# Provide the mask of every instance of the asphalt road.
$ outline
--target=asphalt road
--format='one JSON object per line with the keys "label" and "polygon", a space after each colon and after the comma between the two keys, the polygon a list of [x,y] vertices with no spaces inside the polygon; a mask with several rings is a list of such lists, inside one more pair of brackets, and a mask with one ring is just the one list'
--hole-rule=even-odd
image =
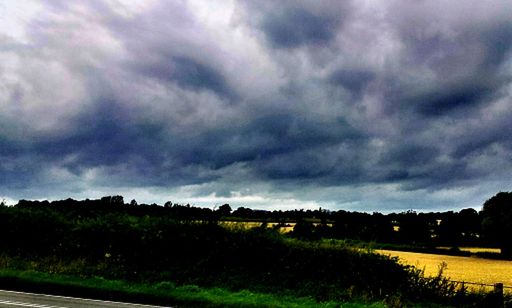
{"label": "asphalt road", "polygon": [[108,307],[131,308],[148,308],[157,307],[161,308],[163,306],[155,306],[106,301],[58,296],[39,294],[0,290],[0,308],[9,307],[9,308],[18,307],[49,308],[64,308],[87,307]]}

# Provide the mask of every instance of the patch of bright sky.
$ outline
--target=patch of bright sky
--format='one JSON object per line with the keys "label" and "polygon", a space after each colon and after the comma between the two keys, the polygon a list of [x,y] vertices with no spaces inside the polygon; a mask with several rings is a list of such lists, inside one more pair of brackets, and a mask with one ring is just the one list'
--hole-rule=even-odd
{"label": "patch of bright sky", "polygon": [[19,1],[16,0],[12,1],[0,1],[0,33],[25,44],[28,41],[26,31],[26,25],[32,21],[39,13],[43,6],[39,2],[27,0]]}
{"label": "patch of bright sky", "polygon": [[128,18],[132,17],[153,6],[157,1],[155,0],[136,1],[130,0],[106,0],[105,3],[112,9],[122,16]]}
{"label": "patch of bright sky", "polygon": [[257,209],[282,210],[305,209],[317,209],[321,207],[321,205],[314,201],[304,201],[291,198],[275,198],[258,195],[243,195],[238,192],[232,192],[232,196],[226,197],[216,196],[214,193],[207,196],[187,198],[183,200],[177,200],[177,203],[189,203],[200,206],[209,207],[213,205],[217,207],[226,203],[231,204],[234,208],[241,206]]}

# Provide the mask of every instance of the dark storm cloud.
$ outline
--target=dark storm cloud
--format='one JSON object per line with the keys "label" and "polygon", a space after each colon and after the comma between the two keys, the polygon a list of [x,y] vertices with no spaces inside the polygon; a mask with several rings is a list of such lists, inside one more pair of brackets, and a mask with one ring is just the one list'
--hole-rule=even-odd
{"label": "dark storm cloud", "polygon": [[[199,183],[215,180],[215,176],[201,174],[197,173],[198,166],[191,165],[180,159],[179,154],[188,156],[195,154],[191,148],[187,153],[180,153],[179,148],[190,146],[186,143],[165,141],[173,136],[159,137],[160,128],[142,124],[136,125],[116,122],[117,111],[110,113],[105,113],[105,119],[89,118],[84,123],[88,127],[65,138],[36,142],[22,151],[17,155],[7,155],[3,157],[2,172],[6,176],[3,180],[3,185],[15,185],[22,186],[28,183],[32,185],[45,185],[40,180],[48,181],[44,177],[44,171],[51,168],[57,168],[65,170],[78,177],[92,169],[99,168],[107,173],[98,178],[93,179],[94,185],[113,185],[128,186],[151,185],[175,185]],[[177,162],[172,164],[169,160]]]}
{"label": "dark storm cloud", "polygon": [[504,61],[507,61],[510,55],[510,51],[512,50],[512,26],[510,21],[505,21],[493,26],[483,30],[480,38],[482,38],[486,53],[487,53],[486,58],[484,65],[496,68],[503,64]]}
{"label": "dark storm cloud", "polygon": [[331,20],[323,18],[301,8],[291,8],[265,16],[263,21],[261,27],[270,43],[274,46],[280,48],[291,48],[300,46],[306,44],[322,44],[330,41],[335,36],[335,22]]}
{"label": "dark storm cloud", "polygon": [[349,10],[349,3],[337,3],[334,1],[322,1],[313,6],[311,2],[303,1],[281,1],[277,2],[265,1],[245,1],[245,5],[249,7],[249,14],[256,27],[262,31],[269,44],[274,48],[283,48],[285,49],[311,45],[326,45],[335,38]]}
{"label": "dark storm cloud", "polygon": [[352,93],[356,95],[359,95],[363,93],[364,87],[376,77],[374,72],[362,70],[344,69],[340,69],[331,74],[329,79],[333,84],[341,86],[345,88]]}
{"label": "dark storm cloud", "polygon": [[[326,202],[333,205],[352,204],[364,210],[366,201],[377,207],[377,196],[382,207],[405,207],[401,202],[424,198],[420,205],[474,202],[478,184],[486,193],[509,183],[512,166],[511,98],[512,56],[512,6],[495,2],[458,13],[465,3],[391,1],[368,6],[356,1],[242,1],[217,7],[206,1],[175,2],[155,1],[141,4],[94,1],[84,4],[65,2],[39,2],[43,10],[24,25],[24,37],[0,36],[0,108],[1,194],[12,197],[43,197],[41,192],[86,192],[104,187],[159,188],[201,195],[243,199],[252,194],[275,204],[293,199]],[[461,197],[460,189],[466,189],[468,197]]]}
{"label": "dark storm cloud", "polygon": [[180,86],[189,86],[195,89],[207,88],[222,95],[226,95],[229,94],[229,88],[224,78],[220,73],[209,67],[195,62],[190,59],[177,57],[173,59],[175,70],[172,75],[173,75],[172,79],[177,81]]}
{"label": "dark storm cloud", "polygon": [[504,112],[503,114],[489,122],[484,122],[479,125],[473,125],[465,128],[465,134],[454,143],[455,147],[452,153],[453,158],[460,159],[483,152],[487,149],[492,148],[493,145],[499,145],[505,147],[507,150],[507,154],[509,158],[512,153],[509,152],[511,143],[512,128],[508,117],[511,115],[507,112]]}
{"label": "dark storm cloud", "polygon": [[229,126],[225,128],[213,129],[191,138],[173,137],[177,142],[178,148],[172,150],[173,156],[185,165],[192,164],[204,165],[212,169],[220,169],[236,163],[244,162],[249,164],[256,169],[263,163],[279,155],[293,155],[292,153],[304,150],[320,151],[324,147],[337,143],[343,140],[361,139],[361,135],[341,119],[331,123],[318,122],[303,118],[292,116],[288,114],[273,114],[264,116],[261,115],[240,127],[234,126]]}
{"label": "dark storm cloud", "polygon": [[53,139],[38,141],[32,148],[35,152],[42,153],[48,156],[58,158],[69,154],[78,153],[79,155],[78,161],[71,163],[77,166],[86,168],[92,166],[117,164],[128,158],[130,154],[139,149],[142,151],[146,150],[140,147],[139,142],[153,139],[157,134],[149,133],[137,135],[139,131],[136,126],[132,126],[130,120],[122,106],[108,101],[100,101],[90,113],[82,114],[75,122],[79,129],[64,137]]}
{"label": "dark storm cloud", "polygon": [[439,155],[439,149],[420,144],[402,144],[395,148],[391,148],[386,155],[382,160],[381,163],[386,164],[390,164],[397,161],[412,167],[412,166],[417,165],[427,165],[432,163],[435,158]]}
{"label": "dark storm cloud", "polygon": [[413,106],[413,108],[423,116],[431,117],[445,114],[452,111],[460,111],[460,109],[473,107],[473,106],[485,101],[485,99],[492,95],[496,95],[496,89],[491,88],[481,84],[468,82],[458,85],[445,85],[429,90],[425,93],[419,93],[410,98],[405,98],[404,102]]}
{"label": "dark storm cloud", "polygon": [[212,91],[220,96],[230,98],[234,98],[235,94],[230,88],[223,75],[214,68],[200,63],[190,58],[182,57],[168,56],[153,64],[145,65],[140,68],[141,73],[146,74],[151,77],[161,79],[170,82],[175,82],[181,87],[189,88],[192,90],[207,90]]}

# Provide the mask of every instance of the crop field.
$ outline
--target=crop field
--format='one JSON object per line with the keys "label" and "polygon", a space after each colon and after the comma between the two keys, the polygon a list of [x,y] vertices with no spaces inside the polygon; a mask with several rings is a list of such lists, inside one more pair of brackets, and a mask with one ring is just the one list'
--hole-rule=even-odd
{"label": "crop field", "polygon": [[[465,251],[473,253],[500,253],[500,249],[498,248],[494,248],[476,247],[460,247],[458,248],[462,251]],[[437,247],[437,248],[442,249],[446,249],[448,250],[452,248],[450,247]]]}
{"label": "crop field", "polygon": [[[221,224],[226,227],[231,228],[241,228],[248,229],[252,228],[259,227],[263,224],[263,222],[251,221],[222,221]],[[292,231],[295,225],[294,221],[289,223],[285,223],[285,225],[279,227],[279,231],[282,233],[287,233]],[[280,223],[274,222],[268,222],[266,224],[268,228],[272,228],[279,224]]]}
{"label": "crop field", "polygon": [[[398,257],[400,261],[406,264],[412,265],[420,269],[424,269],[427,276],[435,276],[438,272],[439,267],[443,261],[448,265],[442,274],[452,280],[487,284],[502,283],[506,286],[512,286],[512,261],[484,259],[482,258],[453,256],[419,253],[385,250],[375,250],[379,253]],[[505,292],[512,292],[512,289],[506,288]]]}
{"label": "crop field", "polygon": [[[243,228],[248,229],[256,227],[260,227],[264,222],[252,221],[221,221],[221,225],[222,225],[229,228]],[[279,226],[279,231],[282,233],[288,233],[292,231],[296,223],[294,222],[287,222],[283,226]],[[277,222],[267,222],[266,224],[268,228],[273,228],[279,225],[279,223]],[[314,227],[320,224],[316,222],[313,222]],[[331,226],[333,225],[329,223],[326,225]]]}

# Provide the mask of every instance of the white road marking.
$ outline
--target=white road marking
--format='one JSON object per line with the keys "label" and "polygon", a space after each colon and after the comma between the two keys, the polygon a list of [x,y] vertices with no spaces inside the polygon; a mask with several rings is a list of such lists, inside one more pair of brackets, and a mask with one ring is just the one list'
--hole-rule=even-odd
{"label": "white road marking", "polygon": [[[92,299],[90,299],[75,297],[62,296],[56,295],[42,294],[26,292],[14,291],[4,290],[0,290],[0,294],[3,293],[9,293],[21,295],[28,295],[41,297],[54,298],[71,300],[80,301],[86,301],[93,302],[101,304],[101,303],[110,304],[120,304],[128,306],[136,307],[159,308],[169,307],[167,306],[159,306],[140,304],[130,303],[111,301]],[[29,305],[35,305],[33,306],[26,306],[29,307],[52,308],[64,308],[66,307],[53,306],[49,306],[34,304],[24,303],[22,304]],[[7,303],[10,301],[4,301],[0,300],[0,303]],[[19,303],[17,302],[11,302],[14,303]]]}
{"label": "white road marking", "polygon": [[57,306],[52,306],[44,305],[29,303],[20,302],[16,301],[12,301],[0,300],[0,304],[6,304],[14,306],[32,307],[37,308],[65,308],[67,307]]}

